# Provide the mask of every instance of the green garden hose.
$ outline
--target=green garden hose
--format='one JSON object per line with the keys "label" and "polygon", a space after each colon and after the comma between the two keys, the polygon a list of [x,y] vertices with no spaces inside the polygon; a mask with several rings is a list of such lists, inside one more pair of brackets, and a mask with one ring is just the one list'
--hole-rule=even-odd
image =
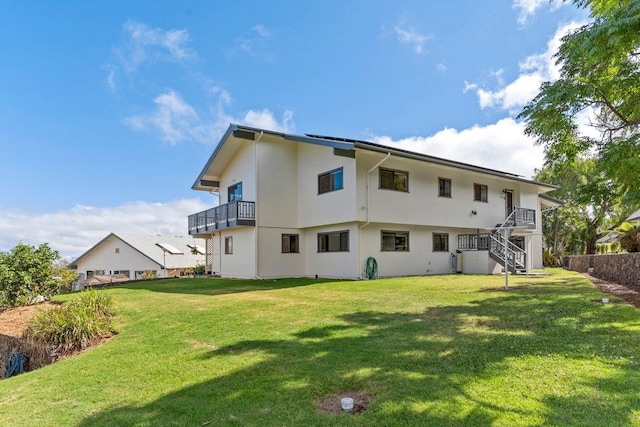
{"label": "green garden hose", "polygon": [[377,262],[374,257],[369,257],[366,261],[365,271],[366,275],[369,279],[373,279],[377,276],[378,272],[378,269]]}

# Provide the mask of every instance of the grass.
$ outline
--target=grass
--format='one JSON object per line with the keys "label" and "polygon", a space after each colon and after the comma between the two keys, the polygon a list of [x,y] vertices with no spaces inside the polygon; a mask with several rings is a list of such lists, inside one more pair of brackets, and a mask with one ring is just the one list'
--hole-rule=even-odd
{"label": "grass", "polygon": [[[509,291],[502,290],[504,278],[483,276],[438,276],[351,282],[296,279],[261,281],[190,279],[145,282],[104,290],[115,298],[119,309],[116,325],[119,335],[101,347],[48,367],[0,382],[0,419],[3,425],[36,426],[228,426],[441,426],[640,425],[640,311],[613,298],[610,305],[599,304],[602,294],[578,274],[556,270],[547,278],[511,278]],[[357,415],[319,413],[315,407],[325,398],[349,391],[374,395],[367,410]]]}

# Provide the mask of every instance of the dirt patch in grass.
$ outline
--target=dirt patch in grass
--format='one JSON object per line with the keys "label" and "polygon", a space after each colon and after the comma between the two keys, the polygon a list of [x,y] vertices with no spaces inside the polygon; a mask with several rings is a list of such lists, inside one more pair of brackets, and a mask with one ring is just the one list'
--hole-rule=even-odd
{"label": "dirt patch in grass", "polygon": [[[640,285],[622,284],[610,282],[590,275],[586,273],[582,274],[592,282],[594,286],[604,293],[610,295],[618,297],[630,304],[640,308]],[[595,301],[600,303],[600,300]]]}
{"label": "dirt patch in grass", "polygon": [[48,302],[40,304],[14,308],[0,312],[0,334],[17,338],[21,338],[26,330],[31,319],[37,310],[42,309],[48,309],[54,307],[55,305]]}
{"label": "dirt patch in grass", "polygon": [[317,403],[316,406],[317,411],[324,414],[336,414],[345,412],[341,406],[341,399],[347,397],[353,398],[353,408],[350,412],[350,414],[356,414],[364,411],[373,399],[373,395],[367,392],[355,391],[348,391],[343,393],[331,395],[326,397]]}

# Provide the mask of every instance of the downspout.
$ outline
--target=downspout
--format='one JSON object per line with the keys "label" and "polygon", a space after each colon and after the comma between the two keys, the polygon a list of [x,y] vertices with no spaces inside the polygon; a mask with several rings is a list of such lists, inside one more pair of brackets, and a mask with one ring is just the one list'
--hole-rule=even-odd
{"label": "downspout", "polygon": [[[369,190],[370,182],[370,173],[374,171],[377,168],[391,156],[391,154],[389,151],[386,156],[380,161],[370,169],[366,172],[366,219],[367,219],[366,223],[362,225],[359,229],[359,234],[363,228],[370,224],[369,205],[369,201],[370,195],[369,197],[370,189]],[[358,258],[360,258],[362,252],[361,248],[362,244],[362,237],[360,234],[358,237],[359,249]]]}
{"label": "downspout", "polygon": [[254,231],[255,235],[254,238],[255,246],[254,250],[255,262],[255,278],[263,280],[259,275],[259,251],[258,247],[259,225],[259,218],[258,211],[259,207],[258,198],[259,193],[258,182],[258,142],[262,137],[264,132],[260,130],[260,133],[257,138],[254,142],[254,149],[255,171],[255,201],[254,199],[255,213],[254,211],[256,225]]}
{"label": "downspout", "polygon": [[392,155],[389,151],[386,156],[368,171],[366,175],[366,202],[367,222],[359,228],[361,229],[365,227],[370,224],[369,207],[369,195],[370,191],[369,187],[370,183],[370,173],[374,171],[377,168]]}

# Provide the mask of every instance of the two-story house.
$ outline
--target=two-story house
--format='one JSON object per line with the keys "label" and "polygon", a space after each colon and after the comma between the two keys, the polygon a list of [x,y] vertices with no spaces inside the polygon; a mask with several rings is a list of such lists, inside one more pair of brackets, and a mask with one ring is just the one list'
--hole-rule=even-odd
{"label": "two-story house", "polygon": [[304,276],[309,277],[363,278],[371,275],[375,266],[379,277],[452,273],[491,274],[507,269],[522,272],[542,266],[541,210],[554,202],[540,195],[557,187],[529,180],[513,174],[363,141],[315,135],[293,135],[231,124],[191,188],[219,194],[219,206],[189,216],[189,235],[206,240],[206,262],[209,273],[226,277],[271,278]]}

